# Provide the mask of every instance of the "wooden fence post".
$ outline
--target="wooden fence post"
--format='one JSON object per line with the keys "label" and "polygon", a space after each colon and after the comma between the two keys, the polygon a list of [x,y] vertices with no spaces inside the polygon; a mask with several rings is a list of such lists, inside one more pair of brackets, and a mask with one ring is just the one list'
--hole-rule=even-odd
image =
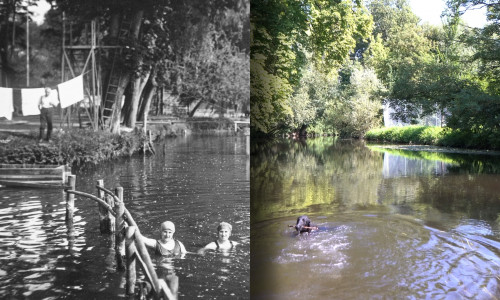
{"label": "wooden fence post", "polygon": [[[68,193],[66,193],[66,222],[71,225],[73,224],[74,206],[74,198],[75,198],[74,194]],[[69,175],[68,178],[68,183],[70,187],[70,190],[75,190],[76,186],[76,176],[74,175]]]}
{"label": "wooden fence post", "polygon": [[135,291],[136,275],[136,249],[134,239],[135,241],[135,234],[136,226],[129,226],[126,230],[125,240],[126,248],[125,246],[127,263],[126,276],[126,293],[129,295],[133,295]]}
{"label": "wooden fence post", "polygon": [[[105,208],[102,204],[98,203],[99,212],[100,226],[100,233],[110,233],[115,232],[115,218],[108,209]],[[107,203],[110,207],[114,208],[114,203],[113,198],[108,195],[101,189],[97,187],[98,197]],[[97,186],[104,188],[104,184],[103,180],[97,180]]]}
{"label": "wooden fence post", "polygon": [[[107,211],[107,219],[109,223],[108,226],[110,234],[111,233],[115,232],[116,226],[116,220],[114,215],[109,211]],[[108,205],[114,209],[115,205],[114,198],[107,194],[105,200]]]}
{"label": "wooden fence post", "polygon": [[123,187],[118,187],[114,190],[116,195],[120,200],[115,207],[115,211],[116,215],[115,224],[116,246],[115,246],[117,262],[117,270],[124,270],[125,268],[124,264],[125,252],[124,228],[125,226],[124,215],[125,209],[123,201]]}
{"label": "wooden fence post", "polygon": [[[99,218],[99,222],[100,232],[103,233],[110,233],[111,231],[109,227],[109,222],[107,219],[108,213],[107,209],[103,207],[99,202],[98,204]],[[97,197],[104,200],[105,202],[106,196],[105,192],[98,188],[97,191]],[[97,186],[102,187],[104,187],[104,182],[102,179],[98,180],[97,181]]]}

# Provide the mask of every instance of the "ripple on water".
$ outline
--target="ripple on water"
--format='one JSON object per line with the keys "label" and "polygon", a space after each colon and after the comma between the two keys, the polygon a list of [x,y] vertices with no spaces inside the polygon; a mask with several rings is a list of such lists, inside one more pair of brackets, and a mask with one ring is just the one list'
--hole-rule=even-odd
{"label": "ripple on water", "polygon": [[[267,272],[273,276],[269,278],[264,275],[264,282],[257,280],[258,288],[265,289],[268,283],[283,298],[299,298],[303,297],[322,298],[333,292],[339,299],[384,298],[421,298],[444,299],[450,297],[472,299],[492,299],[492,295],[497,295],[500,287],[500,244],[477,233],[488,234],[484,227],[472,228],[470,223],[457,225],[456,229],[447,232],[424,226],[421,221],[403,216],[382,214],[378,215],[366,215],[350,214],[337,216],[330,221],[312,217],[313,223],[320,226],[320,231],[312,234],[298,236],[275,231],[276,222],[268,221],[257,226],[261,235],[258,239],[268,241],[267,256],[272,252],[272,265],[256,265],[257,272]],[[335,230],[321,230],[324,226]]]}

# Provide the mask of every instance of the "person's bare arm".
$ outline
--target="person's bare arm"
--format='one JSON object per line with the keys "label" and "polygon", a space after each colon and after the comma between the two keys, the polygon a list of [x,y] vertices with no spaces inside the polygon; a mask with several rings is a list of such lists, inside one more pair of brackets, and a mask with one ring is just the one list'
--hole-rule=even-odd
{"label": "person's bare arm", "polygon": [[205,254],[203,253],[207,250],[216,250],[217,248],[217,244],[216,246],[215,242],[212,242],[208,244],[204,247],[198,250],[198,254]]}
{"label": "person's bare arm", "polygon": [[143,236],[143,241],[146,246],[150,248],[155,248],[156,246],[157,241],[154,239],[148,238]]}

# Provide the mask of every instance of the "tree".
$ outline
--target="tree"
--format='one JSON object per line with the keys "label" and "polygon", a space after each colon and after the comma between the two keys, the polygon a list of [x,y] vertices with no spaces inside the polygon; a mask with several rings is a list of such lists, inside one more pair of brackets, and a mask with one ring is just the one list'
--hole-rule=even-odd
{"label": "tree", "polygon": [[[298,88],[303,68],[309,59],[313,63],[318,71],[334,76],[336,69],[347,59],[350,52],[355,48],[356,38],[368,36],[371,29],[371,20],[366,10],[360,1],[319,1],[257,0],[252,2],[251,19],[251,110],[251,122],[253,130],[268,133],[274,132],[286,123],[286,118],[293,115],[288,100],[294,90]],[[310,59],[306,58],[306,52],[311,53]]]}
{"label": "tree", "polygon": [[365,67],[358,63],[353,63],[345,66],[341,72],[341,79],[338,88],[338,94],[337,99],[328,102],[325,113],[325,122],[327,127],[340,136],[362,138],[368,130],[379,125],[381,120],[382,97],[384,90],[384,86],[377,77],[376,72],[369,67]]}
{"label": "tree", "polygon": [[[118,45],[123,47],[123,51],[108,57],[107,73],[104,77],[109,79],[112,62],[119,68],[112,71],[121,75],[115,99],[119,102],[123,94],[127,91],[122,111],[118,102],[113,106],[114,112],[113,128],[115,132],[119,126],[122,112],[125,125],[134,128],[136,120],[146,114],[149,109],[149,104],[157,88],[164,87],[168,90],[181,94],[181,100],[189,103],[202,101],[209,102],[216,99],[221,107],[224,103],[248,102],[248,94],[244,97],[245,85],[241,82],[245,75],[238,76],[239,84],[223,85],[225,76],[234,76],[232,66],[243,61],[241,53],[248,53],[248,46],[245,48],[242,42],[246,37],[241,31],[248,16],[245,12],[249,6],[248,1],[241,0],[207,1],[196,0],[182,1],[145,1],[139,2],[130,0],[117,2],[113,0],[93,1],[79,1],[57,0],[59,10],[65,11],[80,22],[86,22],[97,17],[101,20],[101,31],[107,33],[103,40],[108,45]],[[206,60],[209,53],[216,55]],[[200,93],[191,93],[194,91],[203,91]],[[234,64],[228,67],[227,62]],[[200,78],[208,79],[200,82]],[[242,73],[246,70],[239,68]]]}
{"label": "tree", "polygon": [[482,8],[486,8],[486,15],[488,22],[483,28],[475,28],[465,31],[461,39],[468,45],[473,46],[476,51],[472,57],[472,60],[480,62],[481,66],[479,74],[487,83],[487,89],[489,93],[499,95],[500,91],[500,46],[499,42],[500,36],[500,1],[496,0],[448,0],[447,5],[448,9],[447,14],[450,18],[452,24],[456,26],[460,21],[460,16],[468,10]]}
{"label": "tree", "polygon": [[[14,78],[19,70],[16,70],[17,65],[19,60],[23,59],[24,63],[26,60],[26,44],[25,25],[31,18],[30,6],[36,6],[36,0],[32,1],[18,0],[6,0],[0,2],[0,84],[11,85]],[[15,79],[13,84],[16,84]]]}

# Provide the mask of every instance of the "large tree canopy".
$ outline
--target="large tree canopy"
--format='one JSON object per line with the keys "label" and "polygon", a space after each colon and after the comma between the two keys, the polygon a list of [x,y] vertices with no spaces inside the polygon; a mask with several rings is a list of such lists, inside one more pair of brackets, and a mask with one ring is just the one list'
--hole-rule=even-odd
{"label": "large tree canopy", "polygon": [[356,47],[356,39],[368,36],[371,31],[371,19],[367,11],[360,1],[333,1],[323,0],[319,1],[258,0],[252,1],[251,20],[251,121],[253,130],[268,133],[278,130],[280,126],[285,124],[284,120],[292,116],[293,112],[287,101],[299,83],[302,75],[302,69],[309,60],[319,72],[334,76],[338,67],[348,58],[350,52]]}
{"label": "large tree canopy", "polygon": [[[366,0],[368,12],[358,1],[257,1],[251,16],[252,39],[251,48],[251,80],[252,124],[254,131],[269,133],[280,131],[303,131],[306,127],[310,132],[325,133],[362,137],[367,130],[380,124],[382,103],[387,104],[394,109],[393,118],[412,123],[421,122],[430,116],[440,115],[444,124],[461,130],[492,134],[500,130],[499,67],[499,0],[448,0],[449,10],[443,14],[445,22],[441,27],[420,23],[420,19],[413,13],[407,0]],[[489,21],[485,27],[476,29],[465,26],[459,17],[465,9],[487,7]]]}
{"label": "large tree canopy", "polygon": [[[47,21],[43,29],[47,36],[60,37],[55,46],[60,48],[62,36],[62,13],[66,15],[66,29],[72,28],[72,41],[67,40],[67,44],[85,44],[81,38],[85,36],[78,31],[84,30],[93,19],[98,21],[98,36],[100,45],[113,46],[122,46],[120,50],[101,50],[100,70],[102,70],[103,98],[105,99],[107,86],[114,74],[118,74],[119,78],[115,101],[121,101],[121,94],[126,96],[122,111],[119,105],[113,105],[109,102],[103,102],[114,109],[113,129],[118,129],[121,119],[127,126],[134,127],[136,121],[148,112],[152,96],[160,88],[176,97],[190,109],[191,116],[202,103],[218,108],[231,107],[248,107],[249,100],[249,0],[193,0],[179,1],[165,0],[161,1],[69,0],[52,0],[53,9],[45,16]],[[11,34],[21,21],[16,15],[26,14],[28,10],[24,5],[29,1],[9,0],[0,3],[0,31],[2,35],[1,48],[2,70],[10,70],[13,50],[16,46],[23,48],[22,43]],[[60,78],[60,74],[53,72],[45,75]],[[54,51],[53,56],[60,58],[60,51]],[[30,1],[31,5],[37,1]]]}

